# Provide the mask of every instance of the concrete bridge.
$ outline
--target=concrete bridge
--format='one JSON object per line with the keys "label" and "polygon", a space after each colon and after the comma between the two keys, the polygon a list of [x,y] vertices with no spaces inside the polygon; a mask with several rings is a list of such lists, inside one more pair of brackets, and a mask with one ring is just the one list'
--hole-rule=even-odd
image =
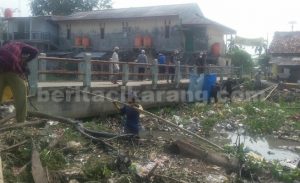
{"label": "concrete bridge", "polygon": [[[190,74],[197,74],[198,71],[203,71],[207,73],[216,73],[221,81],[225,77],[239,77],[242,71],[238,68],[232,67],[209,66],[201,68],[195,66],[181,65],[179,60],[175,65],[159,65],[155,59],[149,64],[140,64],[132,62],[119,62],[120,68],[120,73],[113,73],[113,66],[112,62],[92,59],[90,54],[87,53],[83,59],[62,58],[46,57],[43,53],[29,64],[31,72],[29,76],[30,94],[30,107],[33,111],[35,107],[40,111],[56,115],[75,118],[80,118],[104,115],[116,112],[112,104],[100,97],[83,94],[81,90],[124,101],[125,95],[128,91],[133,91],[137,92],[140,98],[140,103],[146,108],[157,106],[162,106],[186,101],[188,93],[189,79]],[[159,73],[159,67],[165,67],[167,71],[171,67],[175,67],[175,73],[171,74],[167,73]],[[145,73],[138,73],[138,67],[143,67],[147,68]],[[113,77],[117,77],[119,84],[114,84],[110,81]],[[167,82],[167,77],[175,77],[173,82]],[[140,76],[144,76],[142,81]]]}

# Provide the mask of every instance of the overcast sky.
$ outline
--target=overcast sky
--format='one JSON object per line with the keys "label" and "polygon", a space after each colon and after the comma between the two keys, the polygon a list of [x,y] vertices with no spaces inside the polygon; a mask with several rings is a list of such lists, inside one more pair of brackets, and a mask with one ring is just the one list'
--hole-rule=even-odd
{"label": "overcast sky", "polygon": [[[294,25],[294,30],[300,30],[300,13],[299,9],[300,5],[300,0],[196,0],[124,0],[113,0],[113,8],[136,7],[168,4],[197,3],[204,14],[208,18],[230,27],[236,30],[238,35],[249,38],[262,37],[266,38],[268,34],[270,40],[274,31],[290,31],[291,29],[290,21],[295,21],[298,23]],[[17,8],[20,10],[14,14],[16,16],[26,16],[30,15],[29,5],[29,0],[0,0],[0,8]]]}

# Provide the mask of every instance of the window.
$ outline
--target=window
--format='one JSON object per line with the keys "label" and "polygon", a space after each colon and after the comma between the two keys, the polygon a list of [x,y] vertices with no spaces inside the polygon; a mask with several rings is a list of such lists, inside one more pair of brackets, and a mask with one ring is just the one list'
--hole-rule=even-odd
{"label": "window", "polygon": [[71,38],[71,28],[69,26],[67,29],[67,40],[70,40]]}
{"label": "window", "polygon": [[165,25],[165,37],[167,40],[170,36],[170,26],[169,25]]}
{"label": "window", "polygon": [[129,27],[128,22],[122,22],[122,32],[125,33],[129,32]]}
{"label": "window", "polygon": [[100,38],[103,39],[104,39],[105,34],[105,30],[104,27],[101,27],[100,30]]}

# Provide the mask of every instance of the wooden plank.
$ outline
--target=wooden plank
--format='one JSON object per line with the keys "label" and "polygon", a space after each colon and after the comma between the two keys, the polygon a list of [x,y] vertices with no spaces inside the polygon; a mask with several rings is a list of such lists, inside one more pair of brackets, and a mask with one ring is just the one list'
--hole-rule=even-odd
{"label": "wooden plank", "polygon": [[47,176],[43,167],[40,160],[40,155],[38,151],[36,150],[35,145],[33,145],[32,156],[31,163],[32,161],[32,172],[33,178],[35,183],[48,183],[48,181]]}
{"label": "wooden plank", "polygon": [[4,183],[3,171],[2,167],[2,163],[1,156],[0,157],[0,183]]}

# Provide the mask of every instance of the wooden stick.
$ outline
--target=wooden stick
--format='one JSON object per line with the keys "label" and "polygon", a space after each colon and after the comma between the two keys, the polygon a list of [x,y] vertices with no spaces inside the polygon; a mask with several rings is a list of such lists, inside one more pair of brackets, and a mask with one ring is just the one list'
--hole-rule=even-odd
{"label": "wooden stick", "polygon": [[56,121],[57,121],[68,124],[74,125],[78,123],[79,122],[68,118],[67,118],[56,116],[55,116],[48,114],[40,112],[34,111],[30,111],[29,110],[28,115],[32,117],[43,118],[50,119]]}
{"label": "wooden stick", "polygon": [[0,153],[7,151],[9,151],[23,145],[27,143],[27,140],[25,140],[21,142],[11,146],[5,149],[0,150]]}
{"label": "wooden stick", "polygon": [[1,155],[0,157],[0,183],[4,183],[3,173],[2,164]]}
{"label": "wooden stick", "polygon": [[29,122],[21,123],[13,125],[6,126],[2,128],[0,128],[0,133],[3,132],[12,130],[17,129],[24,127],[34,126],[39,125],[46,123],[46,121],[38,121],[34,122]]}
{"label": "wooden stick", "polygon": [[15,117],[15,114],[11,114],[7,116],[0,120],[0,125],[2,125],[9,121],[10,120]]}
{"label": "wooden stick", "polygon": [[[78,90],[82,93],[85,93],[89,95],[100,97],[108,100],[109,101],[114,103],[114,102],[128,106],[129,106],[141,112],[150,116],[158,119],[167,124],[184,132],[195,137],[200,140],[214,147],[218,148],[218,149],[223,151],[224,149],[218,145],[206,139],[205,138],[198,135],[184,128],[180,127],[177,125],[163,118],[152,113],[139,108],[123,102],[106,97],[102,95],[95,94],[93,93],[80,90]],[[76,90],[73,88],[68,87],[68,89],[69,89]]]}

